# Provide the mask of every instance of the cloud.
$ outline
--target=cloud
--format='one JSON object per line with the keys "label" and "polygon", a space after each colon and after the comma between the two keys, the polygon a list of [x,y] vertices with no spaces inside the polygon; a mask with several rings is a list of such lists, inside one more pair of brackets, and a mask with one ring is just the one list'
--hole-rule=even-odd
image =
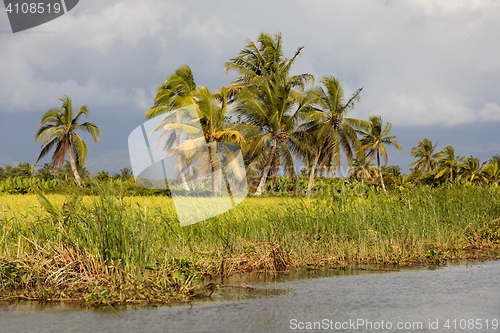
{"label": "cloud", "polygon": [[490,102],[484,105],[484,106],[478,113],[479,120],[487,122],[500,122],[500,106],[498,103]]}
{"label": "cloud", "polygon": [[[193,70],[197,83],[215,89],[230,83],[232,77],[221,72],[223,63],[236,55],[245,45],[248,38],[254,40],[262,30],[271,33],[282,32],[286,54],[291,56],[298,46],[306,46],[292,70],[294,74],[305,72],[315,74],[317,83],[322,75],[337,75],[348,92],[363,86],[362,101],[355,112],[366,118],[372,114],[379,114],[396,125],[426,126],[433,124],[452,126],[469,122],[500,121],[496,107],[499,102],[496,88],[500,74],[500,45],[498,41],[500,2],[481,0],[350,1],[314,0],[311,4],[300,1],[256,2],[247,7],[223,0],[181,2],[153,0],[147,2],[89,0],[81,3],[67,15],[36,28],[32,31],[54,31],[49,34],[30,34],[0,35],[0,112],[23,112],[53,106],[64,93],[97,108],[122,114],[136,112],[150,105],[155,87],[180,65],[188,64]],[[286,3],[287,11],[281,9]]]}

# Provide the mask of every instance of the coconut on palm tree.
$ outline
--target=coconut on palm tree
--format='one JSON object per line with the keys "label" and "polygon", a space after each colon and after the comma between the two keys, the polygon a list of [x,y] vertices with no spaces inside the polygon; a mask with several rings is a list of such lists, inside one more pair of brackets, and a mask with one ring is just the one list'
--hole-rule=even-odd
{"label": "coconut on palm tree", "polygon": [[68,156],[73,174],[79,187],[83,187],[83,183],[77,169],[82,167],[87,158],[88,152],[87,146],[80,136],[76,133],[78,130],[90,133],[94,142],[98,142],[101,132],[99,126],[89,122],[79,123],[81,116],[88,117],[88,110],[86,106],[82,106],[73,118],[72,99],[65,95],[61,100],[63,104],[60,109],[54,108],[49,109],[42,117],[37,133],[35,137],[36,142],[43,141],[40,153],[37,162],[43,157],[48,154],[51,149],[55,148],[52,158],[52,165],[55,170],[57,164],[61,168],[66,157]]}
{"label": "coconut on palm tree", "polygon": [[439,154],[434,152],[435,147],[429,139],[425,138],[421,141],[419,141],[417,147],[412,147],[410,155],[418,158],[418,160],[410,164],[410,167],[415,167],[415,170],[418,170],[421,175],[426,171],[430,173],[435,169],[436,165],[436,160],[439,156]]}
{"label": "coconut on palm tree", "polygon": [[386,146],[397,148],[399,153],[402,151],[402,147],[395,141],[396,136],[388,134],[392,128],[392,124],[387,122],[384,128],[381,116],[369,116],[369,127],[367,131],[358,131],[362,135],[361,144],[361,150],[366,151],[368,157],[376,157],[379,176],[382,188],[386,194],[387,193],[383,179],[380,161],[381,157],[385,158],[385,166],[387,166],[388,160],[388,156]]}
{"label": "coconut on palm tree", "polygon": [[228,88],[231,96],[236,97],[238,102],[236,111],[245,124],[240,125],[242,132],[255,134],[250,141],[247,153],[247,158],[252,161],[251,166],[256,166],[255,173],[260,179],[254,195],[261,195],[265,187],[267,178],[272,172],[276,173],[279,166],[283,165],[288,174],[294,173],[292,154],[295,134],[293,132],[297,122],[297,117],[304,105],[304,98],[301,93],[305,85],[313,80],[313,76],[309,74],[290,76],[289,74],[291,67],[302,49],[300,46],[292,58],[288,59],[284,56],[282,46],[282,39],[280,34],[273,36],[263,33],[257,38],[257,44],[250,41],[237,57],[232,59],[224,65],[224,69],[236,71],[239,75]]}
{"label": "coconut on palm tree", "polygon": [[324,87],[316,87],[309,91],[307,95],[311,96],[310,106],[304,110],[307,111],[305,123],[301,125],[304,130],[312,134],[315,138],[313,147],[308,147],[316,154],[313,161],[306,194],[309,197],[311,193],[312,183],[319,162],[321,171],[325,166],[334,170],[338,170],[341,165],[341,151],[346,155],[348,163],[351,162],[355,153],[360,147],[359,139],[356,130],[368,129],[368,123],[362,120],[346,117],[349,111],[353,109],[355,104],[360,102],[360,96],[361,88],[356,91],[346,103],[344,90],[338,78],[331,76],[324,76],[321,81]]}

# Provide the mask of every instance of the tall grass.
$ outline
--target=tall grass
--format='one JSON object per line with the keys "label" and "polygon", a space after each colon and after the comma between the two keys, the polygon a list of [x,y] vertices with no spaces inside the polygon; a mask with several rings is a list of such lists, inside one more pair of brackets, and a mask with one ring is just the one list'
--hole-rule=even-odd
{"label": "tall grass", "polygon": [[60,195],[34,196],[0,195],[0,278],[4,288],[21,287],[33,290],[38,284],[44,290],[52,286],[74,286],[86,281],[92,285],[116,283],[149,281],[150,285],[160,285],[179,290],[183,277],[207,274],[229,274],[240,271],[277,271],[297,267],[316,267],[327,264],[345,265],[349,263],[364,262],[407,264],[418,262],[433,262],[479,255],[476,250],[486,249],[499,250],[500,189],[490,186],[467,184],[438,187],[422,186],[394,191],[387,196],[372,188],[363,193],[325,196],[309,199],[292,197],[248,198],[230,211],[206,221],[185,227],[180,227],[171,197],[123,197],[104,188],[94,196],[81,197]]}

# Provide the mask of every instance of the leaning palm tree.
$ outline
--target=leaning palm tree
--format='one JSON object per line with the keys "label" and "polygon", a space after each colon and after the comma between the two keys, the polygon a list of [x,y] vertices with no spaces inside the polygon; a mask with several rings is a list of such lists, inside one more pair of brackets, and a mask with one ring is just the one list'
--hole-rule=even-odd
{"label": "leaning palm tree", "polygon": [[52,156],[52,165],[54,170],[58,164],[60,169],[67,154],[68,155],[73,174],[79,187],[83,187],[82,181],[78,172],[78,168],[82,167],[88,155],[88,149],[86,144],[76,132],[78,130],[90,133],[94,142],[98,142],[101,132],[99,126],[89,122],[79,123],[80,118],[83,114],[88,118],[88,110],[86,106],[82,106],[73,118],[72,100],[64,94],[64,98],[60,99],[63,103],[61,109],[51,108],[43,115],[35,138],[36,142],[43,141],[40,154],[37,160],[37,162],[46,155],[55,147],[55,150]]}
{"label": "leaning palm tree", "polygon": [[395,135],[388,135],[392,127],[392,123],[386,123],[385,129],[382,120],[380,116],[369,116],[369,129],[366,131],[358,131],[362,135],[361,144],[361,150],[366,151],[368,157],[376,156],[377,162],[377,167],[382,188],[386,194],[387,192],[383,180],[380,162],[380,155],[385,159],[385,166],[387,166],[388,161],[388,157],[385,145],[395,147],[400,152],[402,151],[402,147],[395,141]]}
{"label": "leaning palm tree", "polygon": [[255,134],[250,143],[247,153],[247,158],[252,161],[251,165],[257,167],[260,180],[254,194],[259,195],[263,192],[267,178],[272,170],[276,172],[278,165],[283,164],[288,173],[294,173],[292,154],[294,142],[291,138],[297,122],[296,116],[304,105],[303,97],[301,93],[306,84],[313,81],[313,76],[309,74],[304,74],[293,76],[289,75],[291,67],[303,48],[298,48],[293,57],[288,60],[284,55],[282,47],[282,39],[280,34],[273,36],[263,33],[258,36],[257,44],[250,41],[237,57],[232,59],[223,66],[226,71],[236,71],[239,75],[228,88],[231,96],[238,99],[236,111],[245,123],[241,130]]}
{"label": "leaning palm tree", "polygon": [[417,147],[412,147],[410,155],[418,158],[418,160],[410,164],[410,167],[415,167],[415,170],[419,170],[419,173],[422,174],[426,171],[430,173],[435,169],[436,165],[436,160],[439,156],[439,154],[434,152],[436,145],[432,145],[432,143],[429,139],[425,138],[418,143]]}
{"label": "leaning palm tree", "polygon": [[453,181],[457,173],[458,167],[463,158],[462,156],[455,156],[455,152],[453,146],[446,146],[438,153],[437,166],[438,173],[436,174],[435,179],[438,179],[444,176],[449,175],[449,181]]}
{"label": "leaning palm tree", "polygon": [[313,179],[319,162],[321,157],[321,171],[325,165],[336,170],[340,169],[341,164],[341,150],[346,155],[348,163],[352,161],[355,151],[359,150],[360,146],[356,130],[368,129],[368,122],[354,118],[350,118],[346,117],[349,111],[353,109],[355,104],[360,102],[360,93],[362,88],[358,89],[348,101],[345,101],[344,90],[338,78],[331,76],[324,76],[320,82],[325,86],[323,87],[316,87],[307,93],[311,96],[311,106],[306,109],[306,121],[301,126],[306,132],[313,133],[316,139],[314,149],[315,156],[310,175],[306,194],[309,198],[311,192]]}
{"label": "leaning palm tree", "polygon": [[471,182],[479,182],[485,179],[481,171],[481,167],[480,163],[479,158],[475,158],[472,156],[466,158],[463,162],[459,164],[458,170],[458,174],[459,178]]}

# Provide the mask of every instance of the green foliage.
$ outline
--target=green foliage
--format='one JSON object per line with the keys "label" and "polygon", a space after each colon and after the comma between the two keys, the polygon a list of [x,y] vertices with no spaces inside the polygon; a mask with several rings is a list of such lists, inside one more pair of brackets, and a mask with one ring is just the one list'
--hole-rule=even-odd
{"label": "green foliage", "polygon": [[99,172],[97,176],[97,179],[101,181],[101,182],[105,182],[109,180],[110,178],[109,173],[103,170]]}
{"label": "green foliage", "polygon": [[48,192],[52,192],[57,189],[61,187],[61,182],[55,179],[44,180],[37,178],[24,178],[17,176],[18,177],[8,178],[0,181],[0,193],[19,194],[33,193],[40,190]]}

